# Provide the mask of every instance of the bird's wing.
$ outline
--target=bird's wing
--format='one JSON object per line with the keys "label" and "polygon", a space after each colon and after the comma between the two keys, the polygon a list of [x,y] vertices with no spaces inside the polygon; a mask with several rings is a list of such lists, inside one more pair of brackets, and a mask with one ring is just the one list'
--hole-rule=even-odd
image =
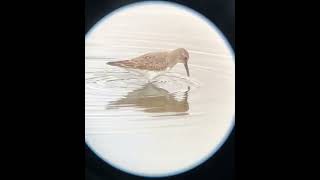
{"label": "bird's wing", "polygon": [[112,65],[127,68],[140,69],[158,71],[165,70],[167,67],[167,63],[166,59],[167,57],[167,53],[165,52],[160,52],[156,53],[149,53],[130,60],[128,60],[113,62],[107,63],[110,65]]}

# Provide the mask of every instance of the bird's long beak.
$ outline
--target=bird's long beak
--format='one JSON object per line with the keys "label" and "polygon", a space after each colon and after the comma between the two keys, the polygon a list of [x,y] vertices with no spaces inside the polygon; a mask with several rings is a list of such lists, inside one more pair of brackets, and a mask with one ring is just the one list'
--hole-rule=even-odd
{"label": "bird's long beak", "polygon": [[190,76],[189,72],[188,63],[186,61],[184,64],[187,74],[188,78]]}

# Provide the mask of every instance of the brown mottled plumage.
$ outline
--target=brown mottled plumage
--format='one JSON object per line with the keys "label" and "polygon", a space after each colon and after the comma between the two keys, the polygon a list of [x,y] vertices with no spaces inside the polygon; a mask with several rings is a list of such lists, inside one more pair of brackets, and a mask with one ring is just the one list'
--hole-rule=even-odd
{"label": "brown mottled plumage", "polygon": [[132,59],[131,60],[127,60],[112,62],[108,62],[107,64],[109,65],[116,66],[128,69],[143,70],[143,72],[147,71],[151,71],[157,74],[154,75],[149,75],[150,79],[151,79],[167,71],[168,71],[178,63],[183,63],[185,66],[187,73],[188,77],[189,75],[189,71],[187,61],[188,63],[189,56],[188,52],[183,48],[179,48],[172,51],[166,52],[158,52],[148,53]]}
{"label": "brown mottled plumage", "polygon": [[167,53],[165,52],[159,52],[155,53],[149,53],[130,60],[111,62],[107,63],[110,65],[127,68],[140,69],[144,70],[161,71],[166,69],[168,65],[168,62],[165,60],[167,56]]}

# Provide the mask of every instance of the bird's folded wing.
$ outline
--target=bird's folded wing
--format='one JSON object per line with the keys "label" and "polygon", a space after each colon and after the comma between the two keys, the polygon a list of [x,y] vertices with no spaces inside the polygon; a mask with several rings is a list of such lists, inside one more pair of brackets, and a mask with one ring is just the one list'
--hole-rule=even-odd
{"label": "bird's folded wing", "polygon": [[167,60],[166,62],[167,53],[163,52],[159,53],[151,53],[140,56],[131,60],[127,60],[114,62],[109,62],[108,64],[110,65],[122,67],[127,68],[139,69],[148,70],[158,71],[165,70],[167,67]]}

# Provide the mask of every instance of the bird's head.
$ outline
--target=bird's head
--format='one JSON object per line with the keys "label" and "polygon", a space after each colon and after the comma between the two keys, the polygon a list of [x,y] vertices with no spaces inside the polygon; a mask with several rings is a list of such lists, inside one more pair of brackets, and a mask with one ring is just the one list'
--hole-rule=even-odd
{"label": "bird's head", "polygon": [[183,63],[185,67],[188,77],[190,76],[189,72],[188,63],[189,58],[189,54],[186,49],[182,48],[179,48],[173,51],[173,52],[177,54],[177,57],[178,63]]}

